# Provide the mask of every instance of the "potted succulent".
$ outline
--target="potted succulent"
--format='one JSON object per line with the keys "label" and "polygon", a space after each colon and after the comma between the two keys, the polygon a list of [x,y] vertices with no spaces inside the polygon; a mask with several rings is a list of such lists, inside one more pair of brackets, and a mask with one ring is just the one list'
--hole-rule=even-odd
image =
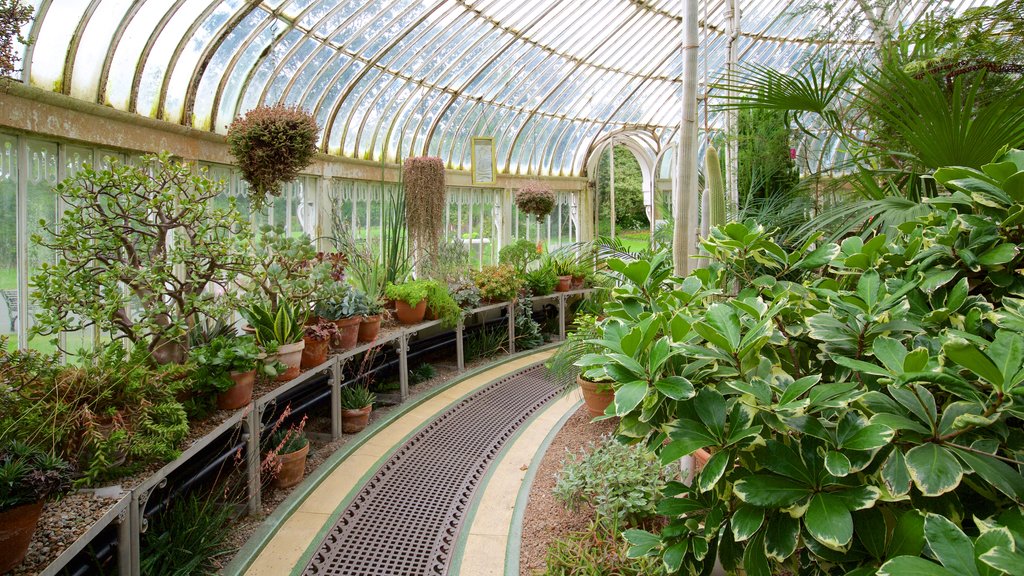
{"label": "potted succulent", "polygon": [[449,285],[449,292],[452,298],[461,309],[466,310],[470,310],[479,307],[481,303],[481,295],[480,290],[475,283],[469,280],[459,280]]}
{"label": "potted succulent", "polygon": [[545,262],[541,266],[534,270],[525,273],[524,278],[527,285],[534,296],[544,296],[552,293],[559,282],[559,278],[555,273],[553,266],[549,262]]}
{"label": "potted succulent", "polygon": [[288,380],[298,376],[300,369],[302,351],[305,345],[303,338],[305,321],[309,313],[285,301],[279,303],[275,312],[266,304],[253,304],[239,311],[252,328],[257,342],[268,353],[267,362],[279,361],[287,367],[277,376],[278,381]]}
{"label": "potted succulent", "polygon": [[418,323],[422,321],[426,312],[428,291],[431,281],[421,280],[414,280],[399,284],[388,284],[385,293],[386,297],[395,301],[395,311],[400,323],[408,325]]}
{"label": "potted succulent", "polygon": [[380,330],[382,318],[383,307],[380,301],[367,295],[365,292],[357,291],[362,300],[361,307],[363,312],[359,326],[358,333],[358,342],[371,342],[376,340]]}
{"label": "potted succulent", "polygon": [[317,305],[315,309],[316,314],[322,318],[332,321],[336,324],[340,334],[336,341],[339,349],[344,350],[354,347],[357,341],[359,328],[365,308],[364,298],[359,296],[359,290],[345,283],[336,282],[330,290],[330,294],[321,300]]}
{"label": "potted succulent", "polygon": [[0,573],[6,573],[23,561],[41,515],[45,499],[50,496],[59,495],[70,488],[71,470],[67,463],[60,459],[18,442],[11,442],[0,447],[0,544]]}
{"label": "potted succulent", "polygon": [[217,393],[216,405],[221,410],[237,409],[251,402],[257,366],[265,356],[260,350],[253,336],[239,336],[226,333],[214,337],[205,344],[190,351],[190,359],[197,365],[192,378],[201,388],[209,388]]}
{"label": "potted succulent", "polygon": [[486,266],[474,274],[474,280],[479,288],[481,297],[484,301],[492,303],[510,301],[517,296],[523,285],[523,281],[514,267],[510,265],[502,265],[498,266]]}
{"label": "potted succulent", "polygon": [[551,255],[545,264],[550,264],[558,280],[555,290],[559,292],[565,292],[570,290],[572,285],[573,275],[576,271],[575,263],[569,257],[565,256],[560,257]]}
{"label": "potted succulent", "polygon": [[298,425],[293,425],[283,430],[278,428],[271,434],[270,441],[271,449],[267,459],[274,473],[272,484],[278,488],[287,488],[298,484],[303,478],[309,447],[309,440],[303,431],[306,420],[305,415]]}
{"label": "potted succulent", "polygon": [[318,366],[326,361],[331,341],[338,339],[343,335],[334,322],[324,319],[317,319],[314,323],[305,326],[303,338],[305,342],[305,346],[302,352],[300,368],[307,369]]}
{"label": "potted succulent", "polygon": [[359,432],[366,428],[372,409],[372,405],[376,398],[366,387],[353,385],[345,387],[341,391],[342,427],[343,432],[351,434]]}

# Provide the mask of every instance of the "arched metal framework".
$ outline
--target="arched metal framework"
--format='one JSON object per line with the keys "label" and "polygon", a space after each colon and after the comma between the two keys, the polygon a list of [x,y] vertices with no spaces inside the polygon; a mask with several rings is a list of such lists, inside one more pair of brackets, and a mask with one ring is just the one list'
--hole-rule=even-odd
{"label": "arched metal framework", "polygon": [[[610,133],[633,129],[656,135],[661,149],[670,142],[679,120],[680,22],[678,0],[33,0],[37,15],[30,32],[35,42],[25,49],[23,80],[33,85],[157,119],[224,134],[231,120],[261,103],[283,102],[312,110],[321,128],[322,151],[355,158],[392,159],[426,153],[440,156],[453,168],[469,168],[471,136],[494,136],[500,170],[511,174],[578,175],[584,170],[588,152]],[[868,0],[840,0],[829,4],[807,0],[711,0],[700,6],[703,76],[713,81],[726,69],[731,49],[738,59],[786,70],[811,53],[827,49],[842,59],[871,47],[880,17],[890,26],[914,20],[931,7],[957,11],[986,2],[979,0],[891,0],[885,13],[871,12]],[[843,38],[826,43],[816,40],[815,31],[842,22]],[[743,14],[740,30],[729,28],[733,5]],[[725,120],[700,113],[712,125]]]}

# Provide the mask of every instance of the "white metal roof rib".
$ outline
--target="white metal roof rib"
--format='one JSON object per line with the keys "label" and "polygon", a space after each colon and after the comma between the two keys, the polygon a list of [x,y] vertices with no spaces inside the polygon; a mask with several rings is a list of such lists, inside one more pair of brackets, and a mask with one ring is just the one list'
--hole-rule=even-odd
{"label": "white metal roof rib", "polygon": [[[32,0],[37,16],[29,32],[36,42],[23,50],[25,83],[142,115],[222,133],[233,118],[260,104],[282,102],[309,108],[321,125],[323,151],[362,158],[392,159],[430,152],[441,156],[453,167],[469,167],[468,138],[475,135],[495,136],[500,170],[572,176],[581,173],[587,150],[604,135],[631,127],[670,137],[677,121],[679,105],[680,2],[669,0]],[[839,0],[828,4],[806,0],[740,0],[740,60],[788,70],[811,52],[828,49],[841,58],[863,51],[871,42],[871,28],[863,0]],[[725,69],[727,58],[728,1],[710,0],[700,5],[703,77],[712,81]],[[890,23],[909,23],[931,9],[962,11],[994,0],[892,0]],[[824,46],[815,31],[842,21],[845,34]],[[720,115],[708,114],[709,124],[718,123]]]}

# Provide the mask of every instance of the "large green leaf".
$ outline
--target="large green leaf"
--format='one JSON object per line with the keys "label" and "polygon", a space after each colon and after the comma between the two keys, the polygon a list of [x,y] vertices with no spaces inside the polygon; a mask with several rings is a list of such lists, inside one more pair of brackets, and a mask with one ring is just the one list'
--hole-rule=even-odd
{"label": "large green leaf", "polygon": [[776,508],[790,506],[811,494],[811,489],[806,485],[791,479],[773,475],[752,475],[737,481],[734,486],[734,490],[739,498],[745,502],[759,506]]}
{"label": "large green leaf", "polygon": [[809,533],[819,542],[828,548],[841,551],[849,544],[853,534],[853,521],[849,510],[842,500],[828,493],[817,493],[811,499],[804,517],[804,524]]}
{"label": "large green leaf", "polygon": [[991,359],[974,345],[961,338],[952,338],[943,344],[943,353],[953,361],[976,374],[999,388],[1003,386],[1003,374]]}
{"label": "large green leaf", "polygon": [[622,535],[631,546],[628,552],[628,557],[633,558],[637,558],[642,557],[661,545],[661,541],[660,537],[643,530],[633,529],[623,531]]}
{"label": "large green leaf", "polygon": [[882,559],[885,555],[887,534],[888,530],[885,521],[885,515],[876,507],[858,511],[853,516],[856,535],[870,555],[877,559]]}
{"label": "large green leaf", "polygon": [[615,391],[615,414],[620,417],[627,414],[637,407],[647,394],[648,387],[646,382],[641,380],[624,383],[619,389]]}
{"label": "large green leaf", "polygon": [[774,514],[769,520],[765,532],[765,554],[777,562],[781,562],[790,557],[796,550],[799,538],[800,526],[800,521],[786,513]]}
{"label": "large green leaf", "polygon": [[881,471],[881,477],[889,493],[895,496],[902,496],[908,494],[911,488],[912,480],[902,452],[899,448],[893,450],[883,464]]}
{"label": "large green leaf", "polygon": [[949,449],[979,476],[1005,495],[1019,502],[1024,502],[1024,478],[1019,471],[1005,463],[993,457],[979,454],[958,448],[952,447]]}
{"label": "large green leaf", "polygon": [[958,574],[965,576],[979,576],[975,562],[974,547],[969,538],[954,524],[944,517],[930,513],[925,516],[924,526],[925,538],[932,553],[944,567]]}
{"label": "large green leaf", "polygon": [[735,542],[740,542],[748,539],[760,528],[764,520],[765,512],[763,508],[757,506],[747,505],[742,505],[737,507],[730,521],[730,525]]}
{"label": "large green leaf", "polygon": [[718,392],[708,387],[704,387],[700,391],[695,398],[694,403],[698,416],[707,427],[708,430],[718,438],[724,437],[726,416],[726,403],[724,397]]}
{"label": "large green leaf", "polygon": [[924,529],[924,518],[917,510],[911,509],[903,513],[897,521],[887,546],[886,556],[891,558],[903,555],[918,556],[923,549],[925,544]]}
{"label": "large green leaf", "polygon": [[666,465],[692,453],[696,450],[717,444],[717,439],[710,435],[702,423],[694,421],[681,421],[670,433],[671,442],[662,448],[660,457],[662,464]]}
{"label": "large green leaf", "polygon": [[[1015,548],[1014,538],[1010,530],[1004,527],[1000,527],[985,531],[974,541],[975,564],[980,576],[1002,576],[1003,572],[985,561],[982,557],[990,551],[996,549],[1001,549],[1009,551]],[[1024,556],[1022,556],[1014,562],[1016,574],[1024,574]]]}
{"label": "large green leaf", "polygon": [[992,343],[988,348],[987,355],[994,360],[999,370],[1003,375],[1005,388],[1009,389],[1024,380],[1024,335],[1013,331],[1004,329],[997,332]]}
{"label": "large green leaf", "polygon": [[[840,440],[840,448],[852,450],[863,450],[868,451],[880,448],[888,444],[894,436],[894,431],[890,428],[879,423],[872,423],[864,426],[851,433],[844,438]],[[846,421],[840,421],[840,427]]]}
{"label": "large green leaf", "polygon": [[963,474],[963,470],[960,464],[956,459],[946,448],[933,443],[925,443],[909,450],[905,456],[906,464],[914,483],[923,495],[932,497],[941,495],[954,489],[960,484]]}
{"label": "large green leaf", "polygon": [[698,478],[698,489],[702,492],[706,492],[714,487],[721,478],[727,468],[732,462],[731,454],[727,451],[723,451],[715,452],[702,469]]}
{"label": "large green leaf", "polygon": [[741,338],[741,330],[739,318],[734,308],[726,304],[721,303],[717,303],[709,306],[705,315],[705,322],[724,338],[727,343],[725,347],[728,352],[735,352],[739,346]]}
{"label": "large green leaf", "polygon": [[685,378],[681,376],[668,376],[655,382],[655,388],[667,397],[676,400],[685,400],[694,396],[695,392],[692,384]]}
{"label": "large green leaf", "polygon": [[994,266],[1006,264],[1014,259],[1017,255],[1019,250],[1015,244],[1009,243],[1003,243],[992,248],[981,254],[978,258],[978,262],[984,266]]}
{"label": "large green leaf", "polygon": [[939,565],[919,557],[904,556],[900,556],[890,560],[881,566],[876,574],[879,576],[964,576],[946,569]]}

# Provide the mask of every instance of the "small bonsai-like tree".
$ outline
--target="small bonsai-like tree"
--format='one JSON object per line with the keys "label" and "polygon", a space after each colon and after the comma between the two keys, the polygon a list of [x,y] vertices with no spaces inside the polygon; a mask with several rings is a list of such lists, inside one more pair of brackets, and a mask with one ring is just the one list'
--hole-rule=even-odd
{"label": "small bonsai-like tree", "polygon": [[293,304],[306,311],[322,297],[321,288],[336,281],[332,278],[336,271],[336,262],[319,256],[310,238],[305,234],[290,237],[282,226],[263,226],[257,233],[250,236],[248,251],[253,255],[254,263],[252,270],[239,277],[239,286],[245,291],[250,302],[265,302],[273,312],[283,303]]}
{"label": "small bonsai-like tree", "polygon": [[446,202],[445,185],[445,169],[443,161],[439,157],[409,157],[404,164],[403,178],[405,186],[406,202],[406,218],[410,237],[414,243],[417,261],[422,260],[422,256],[425,252],[433,263],[436,258],[436,253],[440,242]]}
{"label": "small bonsai-like tree", "polygon": [[249,193],[250,205],[255,212],[267,206],[269,196],[280,196],[282,184],[296,178],[301,170],[311,163],[317,151],[316,141],[319,130],[317,123],[311,114],[300,108],[279,104],[272,106],[261,106],[234,120],[229,127],[227,137],[229,149],[244,178],[251,186]]}
{"label": "small bonsai-like tree", "polygon": [[546,185],[540,182],[528,182],[516,191],[514,199],[517,206],[521,212],[533,215],[539,220],[543,220],[553,210],[555,203],[555,195]]}
{"label": "small bonsai-like tree", "polygon": [[33,12],[33,7],[20,3],[20,0],[0,0],[0,77],[9,77],[17,70],[15,67],[20,59],[14,50],[14,40],[27,45],[27,41],[21,34],[21,28],[31,20]]}
{"label": "small bonsai-like tree", "polygon": [[227,208],[214,208],[210,203],[224,188],[203,173],[193,174],[191,167],[164,154],[148,156],[137,166],[114,163],[109,170],[97,170],[88,165],[55,188],[67,207],[56,227],[43,226],[45,234],[33,236],[33,241],[56,252],[57,264],[43,264],[31,280],[41,309],[32,333],[48,335],[95,326],[116,336],[146,345],[157,363],[183,362],[188,349],[187,331],[199,315],[218,318],[228,313],[230,296],[222,289],[238,274],[254,269],[247,249],[250,227],[231,202]]}

